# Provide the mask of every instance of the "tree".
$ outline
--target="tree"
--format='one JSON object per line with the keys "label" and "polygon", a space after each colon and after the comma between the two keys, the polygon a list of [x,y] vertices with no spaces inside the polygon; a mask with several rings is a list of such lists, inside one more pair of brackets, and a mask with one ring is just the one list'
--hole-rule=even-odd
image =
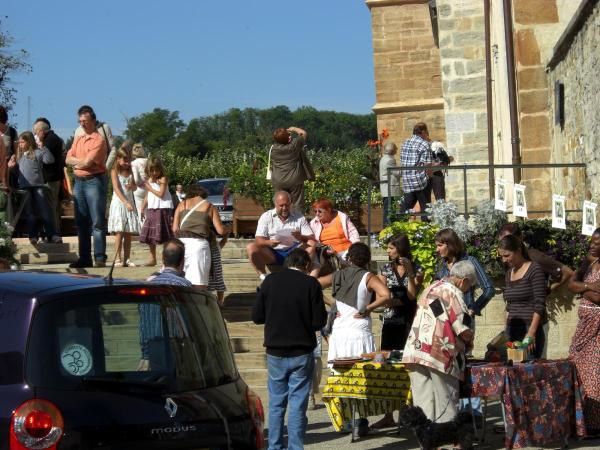
{"label": "tree", "polygon": [[172,112],[166,109],[156,108],[151,113],[144,113],[128,120],[127,128],[125,134],[128,138],[141,143],[150,151],[154,151],[158,150],[169,142],[175,139],[183,129],[185,124],[179,117],[179,111]]}
{"label": "tree", "polygon": [[0,103],[9,109],[15,102],[16,89],[11,86],[11,74],[22,71],[27,73],[32,71],[32,67],[25,61],[29,53],[23,49],[14,50],[10,48],[14,41],[10,34],[2,29],[2,21],[0,18]]}

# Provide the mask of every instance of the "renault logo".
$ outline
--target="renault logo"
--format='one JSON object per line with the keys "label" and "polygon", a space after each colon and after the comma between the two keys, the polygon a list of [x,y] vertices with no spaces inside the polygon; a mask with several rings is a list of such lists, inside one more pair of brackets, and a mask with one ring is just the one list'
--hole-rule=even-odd
{"label": "renault logo", "polygon": [[172,418],[176,415],[178,407],[176,403],[169,397],[167,397],[165,405],[165,409],[170,418]]}

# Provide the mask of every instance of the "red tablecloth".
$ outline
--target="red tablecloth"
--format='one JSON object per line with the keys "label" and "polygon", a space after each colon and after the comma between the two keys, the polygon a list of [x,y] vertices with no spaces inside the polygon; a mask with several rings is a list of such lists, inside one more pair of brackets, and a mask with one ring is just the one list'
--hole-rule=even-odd
{"label": "red tablecloth", "polygon": [[506,449],[540,446],[562,441],[574,435],[585,436],[585,428],[580,388],[574,366],[567,360],[544,361],[518,364],[508,367],[498,363],[492,363],[468,367],[466,379],[462,390],[464,396],[483,397],[499,396],[505,408],[506,431],[505,444]]}

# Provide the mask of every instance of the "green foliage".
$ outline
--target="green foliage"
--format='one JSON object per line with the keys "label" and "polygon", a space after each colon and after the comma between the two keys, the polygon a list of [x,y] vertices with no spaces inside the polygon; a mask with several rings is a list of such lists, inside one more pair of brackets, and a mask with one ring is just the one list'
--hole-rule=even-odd
{"label": "green foliage", "polygon": [[388,242],[394,237],[400,234],[406,235],[410,241],[413,258],[420,263],[424,271],[424,281],[425,285],[429,284],[433,279],[436,266],[435,235],[439,229],[437,225],[425,222],[412,221],[412,222],[403,221],[393,223],[381,231],[378,237],[378,242],[383,246],[387,246]]}
{"label": "green foliage", "polygon": [[[589,237],[581,235],[581,221],[568,221],[566,230],[552,228],[550,219],[519,220],[519,225],[523,233],[525,242],[574,270],[579,267],[589,248]],[[437,231],[443,227],[452,228],[460,237],[467,223],[462,216],[454,215],[452,205],[447,203],[443,205],[439,204],[434,206],[437,210],[435,217],[439,223],[414,222],[398,221],[381,231],[378,240],[381,245],[386,245],[393,236],[402,233],[409,237],[414,256],[422,263],[426,274],[426,281],[430,281],[436,264],[435,245],[434,238]],[[490,277],[496,278],[504,276],[505,269],[497,253],[497,238],[499,230],[508,220],[504,212],[494,210],[493,203],[486,200],[473,209],[475,214],[468,228],[467,237],[464,241],[467,253],[478,259]]]}
{"label": "green foliage", "polygon": [[127,127],[125,134],[128,138],[141,143],[150,151],[155,151],[159,149],[175,138],[184,127],[185,123],[180,119],[177,111],[172,112],[166,109],[156,108],[151,113],[144,113],[127,121]]}
{"label": "green foliage", "polygon": [[[268,149],[236,149],[212,151],[202,158],[187,157],[164,151],[160,153],[163,160],[170,186],[179,183],[186,185],[194,182],[201,178],[230,177],[230,189],[241,195],[254,198],[266,208],[271,208],[273,195],[272,184],[265,179],[268,153]],[[305,197],[307,205],[322,197],[330,198],[338,208],[349,213],[367,204],[368,182],[363,176],[368,166],[365,147],[349,150],[337,150],[324,152],[308,151],[315,170],[315,181],[305,182]],[[372,192],[372,205],[381,204],[381,196],[376,188]]]}
{"label": "green foliage", "polygon": [[581,229],[582,225],[580,221],[567,221],[565,230],[552,228],[551,223],[551,219],[541,219],[537,220],[522,220],[519,224],[526,242],[533,247],[545,253],[549,256],[572,268],[577,269],[588,253],[590,238],[581,234]]}
{"label": "green foliage", "polygon": [[361,147],[376,130],[376,119],[374,114],[360,115],[330,111],[319,111],[312,107],[304,106],[292,112],[287,106],[277,106],[266,109],[244,108],[246,109],[233,108],[223,113],[192,119],[187,125],[179,119],[179,114],[165,109],[156,108],[151,112],[129,119],[125,134],[129,138],[142,143],[151,151],[161,150],[181,156],[198,156],[203,157],[210,153],[233,148],[243,149],[264,148],[271,146],[273,131],[280,127],[297,126],[306,130],[308,135],[307,146],[314,149],[344,149]]}
{"label": "green foliage", "polygon": [[0,19],[0,105],[4,106],[8,109],[13,106],[16,100],[15,96],[17,92],[12,83],[11,77],[12,73],[23,72],[27,73],[32,71],[31,65],[26,62],[29,53],[23,49],[15,49],[11,47],[14,42],[14,38],[7,32],[2,29],[3,23]]}

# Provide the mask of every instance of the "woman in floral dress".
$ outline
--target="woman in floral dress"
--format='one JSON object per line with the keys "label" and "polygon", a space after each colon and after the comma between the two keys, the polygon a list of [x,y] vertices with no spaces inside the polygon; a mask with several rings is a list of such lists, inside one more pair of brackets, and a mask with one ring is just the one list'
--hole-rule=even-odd
{"label": "woman in floral dress", "polygon": [[570,347],[569,358],[575,365],[583,388],[584,398],[584,412],[587,434],[591,436],[600,435],[600,227],[594,231],[591,240],[588,256],[578,271],[572,275],[568,286],[571,291],[580,295],[578,314],[579,321]]}
{"label": "woman in floral dress", "polygon": [[[390,262],[385,264],[382,268],[379,277],[387,286],[392,293],[392,305],[384,310],[381,338],[381,350],[400,350],[404,349],[413,319],[417,308],[416,299],[423,282],[424,274],[419,264],[413,261],[409,239],[406,235],[399,234],[393,237],[388,244],[387,251]],[[392,412],[387,414],[371,427],[376,429],[395,426]]]}

